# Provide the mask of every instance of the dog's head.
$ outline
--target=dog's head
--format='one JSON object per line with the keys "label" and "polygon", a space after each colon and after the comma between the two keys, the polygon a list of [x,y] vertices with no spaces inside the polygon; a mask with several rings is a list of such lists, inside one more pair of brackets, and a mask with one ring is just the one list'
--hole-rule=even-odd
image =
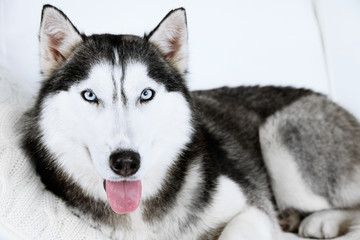
{"label": "dog's head", "polygon": [[[112,35],[108,34],[87,36],[81,34],[61,11],[47,4],[43,9],[40,33],[40,64],[44,79],[34,111],[37,119],[38,140],[56,160],[54,164],[87,194],[95,199],[108,200],[114,211],[121,213],[134,211],[139,204],[142,192],[143,198],[153,195],[161,186],[160,182],[165,176],[168,169],[189,140],[192,130],[189,94],[184,81],[187,65],[187,31],[185,9],[172,10],[151,33],[142,37],[127,35]],[[106,193],[103,186],[105,181]]]}

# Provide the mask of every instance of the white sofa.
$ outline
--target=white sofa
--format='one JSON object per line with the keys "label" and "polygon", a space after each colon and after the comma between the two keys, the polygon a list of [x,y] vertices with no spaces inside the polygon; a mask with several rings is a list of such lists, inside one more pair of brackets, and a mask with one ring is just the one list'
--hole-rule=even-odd
{"label": "white sofa", "polygon": [[[358,0],[224,0],[220,1],[198,0],[168,1],[164,0],[142,1],[98,1],[94,0],[70,1],[50,0],[46,1],[2,0],[0,4],[0,67],[6,68],[20,83],[21,87],[28,88],[33,93],[38,89],[40,79],[38,59],[38,31],[42,5],[48,3],[55,5],[64,11],[79,30],[87,34],[107,32],[116,34],[127,33],[139,35],[151,31],[170,9],[184,6],[187,10],[189,33],[190,53],[188,83],[191,89],[205,89],[227,85],[231,86],[244,85],[289,85],[297,87],[307,87],[326,94],[346,108],[360,120],[360,95],[357,91],[360,87],[360,4]],[[12,231],[0,224],[0,238]],[[26,231],[18,234],[26,235]]]}

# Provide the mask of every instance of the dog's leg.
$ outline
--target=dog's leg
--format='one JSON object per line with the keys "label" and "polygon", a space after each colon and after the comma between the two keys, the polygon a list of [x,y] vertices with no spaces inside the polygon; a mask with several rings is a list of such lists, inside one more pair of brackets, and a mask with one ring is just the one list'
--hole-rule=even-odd
{"label": "dog's leg", "polygon": [[264,212],[255,207],[251,207],[234,217],[225,227],[222,233],[219,238],[219,240],[272,240],[276,240],[280,239],[280,229],[278,225]]}
{"label": "dog's leg", "polygon": [[301,237],[320,238],[325,238],[325,239],[338,237],[348,232],[350,227],[356,222],[360,220],[360,210],[323,210],[325,211],[316,212],[310,215],[304,219],[299,228],[299,234]]}

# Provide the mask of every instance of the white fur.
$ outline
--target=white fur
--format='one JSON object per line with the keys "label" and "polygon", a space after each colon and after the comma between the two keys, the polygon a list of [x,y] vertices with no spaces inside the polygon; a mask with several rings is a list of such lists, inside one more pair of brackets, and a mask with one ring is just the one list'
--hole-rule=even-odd
{"label": "white fur", "polygon": [[341,197],[342,202],[341,202],[336,203],[343,206],[341,207],[348,208],[349,206],[355,208],[359,206],[360,193],[359,189],[360,177],[360,170],[359,166],[354,164],[352,167],[352,171],[351,175],[348,176],[347,179],[346,183],[343,184],[340,190],[339,196]]}
{"label": "white fur", "polygon": [[227,224],[218,240],[239,240],[237,239],[246,240],[275,240],[280,239],[279,233],[270,218],[262,211],[254,207],[249,207],[245,210],[239,214],[235,217]]}
{"label": "white fur", "polygon": [[[113,51],[115,59],[114,64],[115,66],[119,66],[120,64],[119,56],[118,51],[115,47],[113,50]],[[117,79],[119,78],[114,78]]]}
{"label": "white fur", "polygon": [[218,224],[223,221],[227,222],[231,220],[235,215],[240,214],[247,208],[247,202],[246,198],[241,189],[234,181],[225,176],[221,176],[218,181],[217,191],[213,198],[212,202],[209,208],[205,212],[205,222],[210,222]]}
{"label": "white fur", "polygon": [[320,238],[334,238],[339,236],[349,230],[351,226],[354,226],[360,218],[360,210],[324,210],[326,211],[317,212],[312,214],[304,219],[299,228],[299,235],[303,237]]}
{"label": "white fur", "polygon": [[[204,231],[208,229],[212,229],[217,227],[224,223],[227,223],[233,219],[237,215],[241,215],[246,212],[248,207],[246,198],[238,184],[237,184],[226,176],[219,176],[217,184],[216,191],[212,197],[212,200],[209,205],[200,216],[202,220],[201,222],[197,224],[196,234],[190,235],[185,239],[190,239]],[[186,182],[190,183],[193,181],[189,178]],[[198,182],[204,181],[203,179],[199,179]],[[183,209],[178,209],[179,214]],[[195,190],[196,185],[194,185]],[[196,170],[194,173],[196,174]],[[184,197],[187,195],[183,195]]]}
{"label": "white fur", "polygon": [[330,208],[330,205],[326,199],[312,192],[308,185],[305,182],[301,175],[293,155],[290,154],[279,138],[278,129],[278,122],[277,115],[272,116],[266,122],[260,129],[260,140],[263,157],[270,175],[272,187],[274,192],[277,203],[280,209],[291,208],[295,208],[301,210],[310,212]]}

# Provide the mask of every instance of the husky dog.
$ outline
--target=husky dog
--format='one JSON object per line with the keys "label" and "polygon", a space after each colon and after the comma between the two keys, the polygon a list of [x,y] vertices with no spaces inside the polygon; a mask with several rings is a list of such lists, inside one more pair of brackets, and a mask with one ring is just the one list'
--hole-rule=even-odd
{"label": "husky dog", "polygon": [[181,8],[171,11],[150,34],[143,36],[102,34],[87,36],[78,31],[63,12],[50,5],[44,5],[40,30],[40,64],[44,79],[34,106],[26,113],[22,146],[34,162],[38,173],[48,190],[65,200],[74,212],[113,239],[232,239],[257,240],[282,239],[282,233],[275,211],[283,211],[279,216],[283,228],[293,229],[301,219],[287,213],[292,212],[307,216],[298,227],[301,236],[320,238],[337,237],[346,231],[353,217],[360,214],[353,209],[360,204],[360,127],[358,121],[349,113],[322,95],[309,90],[286,87],[252,87],[222,88],[206,91],[189,92],[185,80],[187,69],[187,27],[185,10]]}

